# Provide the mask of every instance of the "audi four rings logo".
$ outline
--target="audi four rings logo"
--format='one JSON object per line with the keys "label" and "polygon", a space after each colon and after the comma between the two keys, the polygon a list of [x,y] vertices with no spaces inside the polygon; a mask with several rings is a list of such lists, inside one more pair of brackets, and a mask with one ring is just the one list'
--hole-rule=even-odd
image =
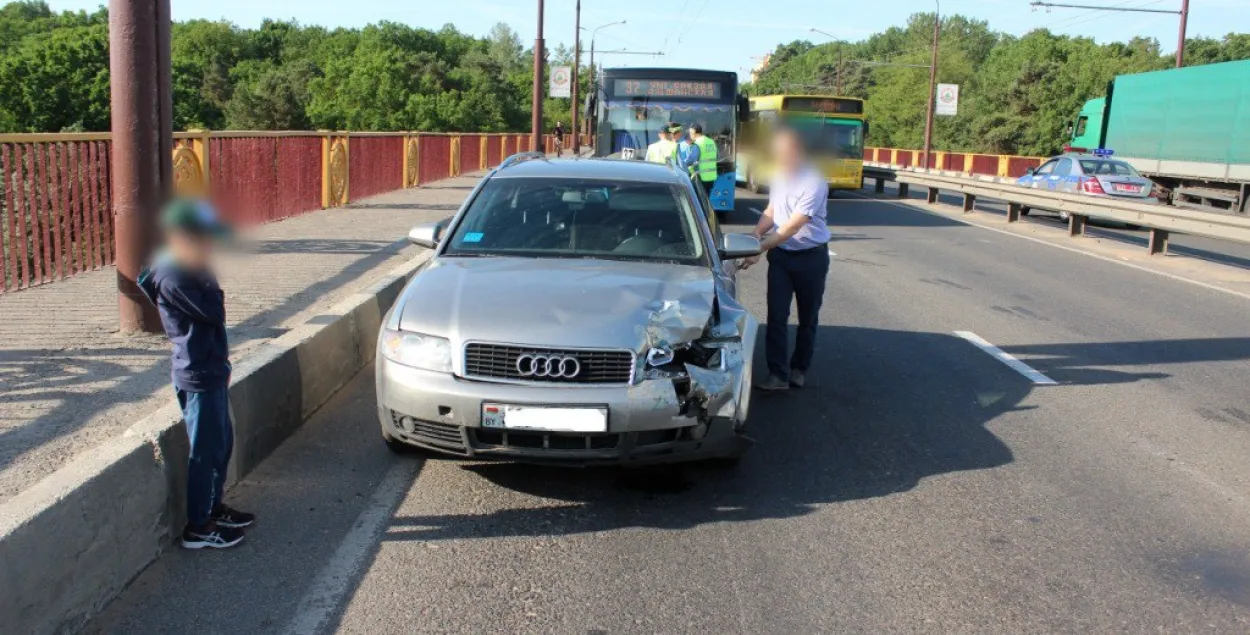
{"label": "audi four rings logo", "polygon": [[580,363],[575,357],[566,355],[550,355],[526,353],[517,357],[516,368],[521,377],[550,378],[563,378],[570,379],[576,377],[581,371]]}

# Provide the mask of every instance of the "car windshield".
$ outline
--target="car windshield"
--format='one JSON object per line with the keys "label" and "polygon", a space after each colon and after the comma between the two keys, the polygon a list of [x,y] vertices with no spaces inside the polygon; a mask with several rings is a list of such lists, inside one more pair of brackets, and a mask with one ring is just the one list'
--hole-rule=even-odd
{"label": "car windshield", "polygon": [[812,152],[818,156],[825,156],[837,158],[863,158],[862,121],[853,120],[804,116],[787,116],[784,120],[786,124],[798,130]]}
{"label": "car windshield", "polygon": [[489,180],[459,222],[444,254],[450,256],[511,256],[545,258],[587,258],[688,263],[702,263],[705,251],[694,205],[678,186],[668,184],[563,178],[504,178]]}
{"label": "car windshield", "polygon": [[1093,176],[1109,176],[1140,177],[1139,173],[1130,165],[1121,161],[1115,161],[1091,159],[1081,159],[1080,164],[1083,171],[1086,175]]}

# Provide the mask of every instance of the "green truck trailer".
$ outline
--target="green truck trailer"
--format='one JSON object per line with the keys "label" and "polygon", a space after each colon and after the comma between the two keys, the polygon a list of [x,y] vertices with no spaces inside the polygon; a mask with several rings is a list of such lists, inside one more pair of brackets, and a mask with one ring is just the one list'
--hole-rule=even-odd
{"label": "green truck trailer", "polygon": [[1172,204],[1212,211],[1247,213],[1250,196],[1250,60],[1118,76],[1109,83],[1106,96],[1087,101],[1072,124],[1070,147],[1108,149],[1169,190]]}

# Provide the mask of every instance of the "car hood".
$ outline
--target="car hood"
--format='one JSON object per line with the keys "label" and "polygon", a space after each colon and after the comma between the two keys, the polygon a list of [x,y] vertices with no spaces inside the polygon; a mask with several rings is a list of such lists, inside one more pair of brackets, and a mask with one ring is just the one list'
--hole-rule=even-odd
{"label": "car hood", "polygon": [[701,336],[712,314],[717,289],[711,271],[701,266],[585,259],[479,258],[451,258],[437,259],[415,277],[403,297],[399,326],[402,330],[448,337],[456,348],[469,340],[551,347],[628,349],[641,353],[660,343],[681,343]]}

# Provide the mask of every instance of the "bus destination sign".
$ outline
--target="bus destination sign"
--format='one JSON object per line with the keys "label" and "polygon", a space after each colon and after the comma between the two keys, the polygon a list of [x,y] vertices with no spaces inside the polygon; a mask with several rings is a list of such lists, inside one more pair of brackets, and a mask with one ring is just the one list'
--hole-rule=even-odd
{"label": "bus destination sign", "polygon": [[830,98],[789,97],[785,99],[784,109],[794,111],[820,113],[853,114],[863,114],[863,102],[858,100]]}
{"label": "bus destination sign", "polygon": [[615,79],[613,89],[616,97],[667,97],[719,99],[721,95],[721,86],[720,82],[696,81],[664,80],[630,79]]}

